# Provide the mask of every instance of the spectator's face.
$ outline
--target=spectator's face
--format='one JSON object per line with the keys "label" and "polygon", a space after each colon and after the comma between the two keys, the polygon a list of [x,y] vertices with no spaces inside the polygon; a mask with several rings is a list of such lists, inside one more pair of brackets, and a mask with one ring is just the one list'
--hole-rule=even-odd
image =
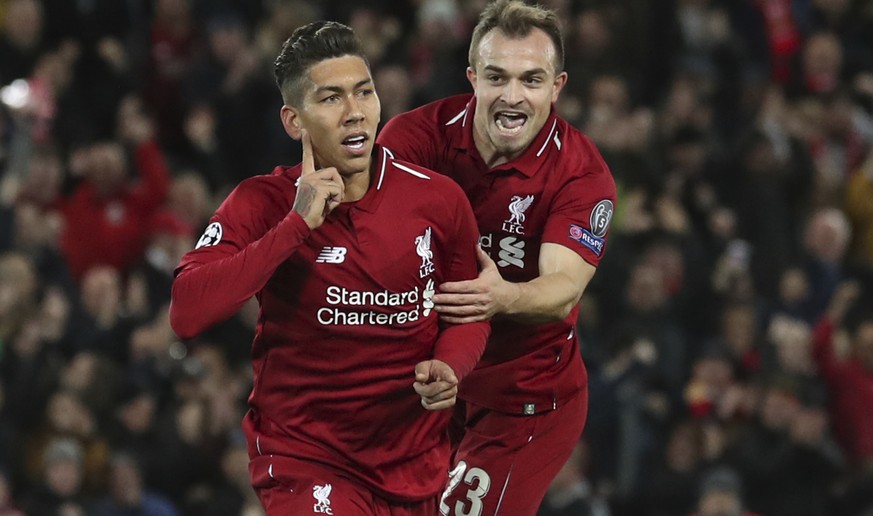
{"label": "spectator's face", "polygon": [[873,375],[873,321],[865,321],[859,325],[856,331],[855,344],[855,352],[860,361],[863,363],[871,375]]}
{"label": "spectator's face", "polygon": [[123,425],[132,433],[137,434],[143,434],[151,428],[153,423],[156,407],[156,401],[152,395],[146,393],[138,396],[120,408],[118,416]]}
{"label": "spectator's face", "polygon": [[22,256],[13,254],[0,255],[0,319],[16,311],[17,307],[28,306],[33,303],[37,282],[36,274],[31,263]]}
{"label": "spectator's face", "polygon": [[838,73],[842,64],[842,51],[839,42],[834,35],[824,33],[812,36],[808,41],[803,56],[803,62],[805,70],[808,74],[819,75],[833,75]]}
{"label": "spectator's face", "polygon": [[155,10],[159,18],[174,19],[178,19],[187,16],[190,7],[189,0],[157,0]]}
{"label": "spectator's face", "polygon": [[790,306],[802,302],[808,297],[809,289],[809,283],[803,270],[796,268],[792,268],[785,271],[780,280],[779,289],[780,299],[782,303]]}
{"label": "spectator's face", "polygon": [[227,450],[222,458],[222,469],[226,479],[230,480],[233,484],[238,486],[242,489],[247,489],[249,486],[249,471],[248,467],[249,461],[248,453],[245,447],[240,446],[238,447],[232,447]]}
{"label": "spectator's face", "polygon": [[110,486],[112,496],[121,507],[137,508],[142,499],[142,484],[140,474],[136,467],[132,463],[125,461],[117,461],[112,467]]}
{"label": "spectator's face", "polygon": [[28,47],[38,43],[43,27],[43,17],[39,2],[32,0],[16,0],[11,2],[7,3],[6,11],[5,29],[8,39],[18,46],[24,46]]}
{"label": "spectator's face", "polygon": [[118,143],[113,142],[99,143],[92,147],[89,156],[88,178],[92,183],[100,196],[107,197],[112,195],[119,191],[124,184],[126,173],[124,151]]}
{"label": "spectator's face", "polygon": [[386,100],[383,104],[385,118],[390,119],[393,115],[409,110],[412,106],[411,101],[412,93],[410,76],[406,69],[400,66],[383,66],[377,73],[376,81],[379,85],[382,98]]}
{"label": "spectator's face", "polygon": [[725,389],[730,385],[733,380],[733,373],[731,364],[727,359],[713,356],[701,357],[693,366],[693,377],[697,380],[704,383],[711,388]]}
{"label": "spectator's face", "polygon": [[735,493],[727,491],[716,491],[710,492],[703,495],[699,503],[699,516],[739,516],[743,513],[741,503],[738,497]]}
{"label": "spectator's face", "polygon": [[67,497],[72,496],[79,492],[82,481],[82,466],[77,460],[55,460],[47,466],[46,475],[46,481],[53,492],[63,497]]}
{"label": "spectator's face", "polygon": [[170,190],[168,203],[171,209],[189,223],[196,227],[203,225],[214,209],[210,204],[210,199],[208,187],[202,177],[192,174],[186,174],[174,179]]}
{"label": "spectator's face", "polygon": [[483,157],[493,165],[508,161],[520,155],[532,142],[544,125],[551,109],[566,81],[566,73],[555,74],[555,47],[546,33],[537,28],[523,38],[510,38],[497,29],[487,33],[480,42],[475,60],[475,69],[469,67],[466,74],[474,89],[477,104],[474,119],[476,144]]}
{"label": "spectator's face", "polygon": [[586,56],[600,56],[608,47],[612,38],[611,32],[602,15],[595,10],[584,10],[576,17],[576,31],[579,50]]}
{"label": "spectator's face", "polygon": [[665,452],[668,464],[676,471],[690,471],[699,463],[701,455],[701,441],[697,430],[692,425],[681,425],[672,432]]}
{"label": "spectator's face", "polygon": [[82,281],[81,298],[83,305],[88,313],[95,316],[103,311],[103,307],[110,306],[120,306],[122,294],[121,289],[121,280],[118,272],[114,269],[110,267],[99,266],[91,269],[86,273]]}
{"label": "spectator's face", "polygon": [[657,309],[664,305],[668,298],[668,296],[664,282],[663,273],[658,269],[650,265],[640,264],[632,270],[627,292],[627,298],[630,305],[635,311],[646,313]]}
{"label": "spectator's face", "polygon": [[741,355],[751,350],[755,344],[756,332],[756,319],[754,309],[747,306],[729,308],[723,313],[721,325],[723,335],[730,349],[737,355]]}
{"label": "spectator's face", "polygon": [[55,200],[59,193],[63,181],[62,174],[63,174],[60,161],[56,156],[50,155],[37,155],[32,158],[25,181],[23,188],[28,196],[43,204],[47,204]]}
{"label": "spectator's face", "polygon": [[49,423],[54,430],[72,435],[85,436],[89,435],[94,429],[94,421],[91,414],[78,398],[70,394],[63,392],[58,392],[51,397],[46,410]]}
{"label": "spectator's face", "polygon": [[838,263],[843,259],[851,237],[851,228],[844,214],[836,209],[825,208],[815,213],[806,227],[804,246],[811,255],[818,260],[831,263]]}
{"label": "spectator's face", "polygon": [[81,352],[74,356],[62,371],[60,381],[62,386],[76,392],[82,392],[86,390],[94,380],[97,364],[97,356],[88,352]]}
{"label": "spectator's face", "polygon": [[764,396],[760,414],[761,420],[766,427],[777,430],[788,428],[800,412],[801,406],[797,398],[789,393],[773,388],[768,391]]}
{"label": "spectator's face", "polygon": [[217,59],[221,62],[230,65],[233,61],[241,52],[245,50],[246,40],[246,36],[242,27],[238,25],[223,25],[212,30],[209,36],[209,40],[212,52]]}
{"label": "spectator's face", "polygon": [[628,109],[628,94],[626,84],[619,78],[615,76],[604,76],[596,78],[591,86],[590,103],[593,107],[597,107],[605,110],[612,116],[621,115],[626,113]]}
{"label": "spectator's face", "polygon": [[368,170],[377,126],[379,122],[381,107],[368,66],[364,60],[356,56],[343,56],[322,61],[309,68],[309,80],[305,90],[301,107],[286,107],[282,112],[282,118],[287,132],[294,138],[300,138],[301,130],[305,129],[309,132],[314,153],[316,168],[335,167],[341,175],[348,176]]}

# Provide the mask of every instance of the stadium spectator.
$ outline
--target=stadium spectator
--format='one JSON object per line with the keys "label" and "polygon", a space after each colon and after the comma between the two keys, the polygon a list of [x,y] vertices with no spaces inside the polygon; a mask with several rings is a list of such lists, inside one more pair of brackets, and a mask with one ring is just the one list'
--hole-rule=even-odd
{"label": "stadium spectator", "polygon": [[139,466],[133,457],[122,453],[115,453],[110,461],[109,496],[104,499],[98,501],[89,509],[88,513],[97,516],[123,516],[133,514],[141,516],[176,516],[180,514],[168,499],[144,489],[142,474]]}
{"label": "stadium spectator", "polygon": [[120,142],[112,140],[93,143],[83,150],[76,171],[83,179],[73,194],[63,205],[64,229],[61,238],[61,247],[74,279],[81,281],[90,268],[100,265],[111,266],[124,276],[142,259],[151,216],[165,201],[169,184],[169,174],[162,151],[153,137],[153,128],[137,98],[129,97],[119,107],[119,135],[132,146],[139,182],[129,178],[124,146]]}

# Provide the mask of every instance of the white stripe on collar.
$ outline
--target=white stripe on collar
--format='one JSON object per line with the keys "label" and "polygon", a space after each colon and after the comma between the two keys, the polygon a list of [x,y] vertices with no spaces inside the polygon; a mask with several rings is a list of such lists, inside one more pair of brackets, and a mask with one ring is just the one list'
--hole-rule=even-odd
{"label": "white stripe on collar", "polygon": [[466,108],[460,112],[445,124],[446,126],[451,125],[458,121],[459,119],[463,117],[464,121],[462,122],[462,126],[465,126],[467,109]]}
{"label": "white stripe on collar", "polygon": [[[544,151],[546,147],[551,140],[552,136],[555,132],[556,128],[557,119],[555,119],[548,135],[542,146],[535,156],[540,157]],[[560,140],[557,139],[557,135],[555,133],[555,139],[556,137],[555,143],[560,151]]]}
{"label": "white stripe on collar", "polygon": [[417,177],[424,179],[431,180],[430,176],[427,175],[396,162],[391,163],[396,167]]}
{"label": "white stripe on collar", "polygon": [[392,152],[386,147],[382,147],[383,154],[380,172],[379,177],[377,184],[377,190],[381,189],[381,186],[385,175],[385,171],[387,163],[389,156],[393,161],[394,157]]}

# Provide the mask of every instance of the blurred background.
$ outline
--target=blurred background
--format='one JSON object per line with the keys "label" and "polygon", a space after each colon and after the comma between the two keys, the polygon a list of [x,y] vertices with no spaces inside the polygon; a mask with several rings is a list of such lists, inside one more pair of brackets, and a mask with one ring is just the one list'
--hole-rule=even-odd
{"label": "blurred background", "polygon": [[[614,175],[620,196],[605,259],[582,301],[579,334],[590,377],[590,413],[584,438],[551,489],[540,515],[734,515],[746,510],[767,516],[873,516],[873,2],[865,0],[551,0],[564,24],[569,81],[556,108],[597,143]],[[485,0],[330,1],[276,0],[0,0],[0,515],[262,515],[248,483],[247,458],[240,426],[251,377],[248,354],[258,307],[250,305],[229,321],[183,346],[166,322],[173,267],[198,237],[216,206],[241,179],[300,161],[299,146],[285,135],[279,120],[280,97],[273,82],[271,63],[293,28],[318,18],[336,19],[354,27],[368,50],[383,109],[383,119],[443,96],[471,91],[464,74],[469,36]]]}

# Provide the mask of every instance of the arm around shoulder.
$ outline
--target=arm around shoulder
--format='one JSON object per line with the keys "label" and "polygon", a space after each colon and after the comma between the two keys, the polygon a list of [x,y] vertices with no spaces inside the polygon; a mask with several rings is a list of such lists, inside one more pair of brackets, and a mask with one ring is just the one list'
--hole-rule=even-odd
{"label": "arm around shoulder", "polygon": [[541,322],[560,321],[567,317],[580,300],[587,286],[596,272],[596,268],[587,262],[577,253],[560,244],[544,243],[540,249],[539,266],[540,276],[530,281],[516,284],[517,294],[514,299],[502,312],[507,316],[531,322]]}

